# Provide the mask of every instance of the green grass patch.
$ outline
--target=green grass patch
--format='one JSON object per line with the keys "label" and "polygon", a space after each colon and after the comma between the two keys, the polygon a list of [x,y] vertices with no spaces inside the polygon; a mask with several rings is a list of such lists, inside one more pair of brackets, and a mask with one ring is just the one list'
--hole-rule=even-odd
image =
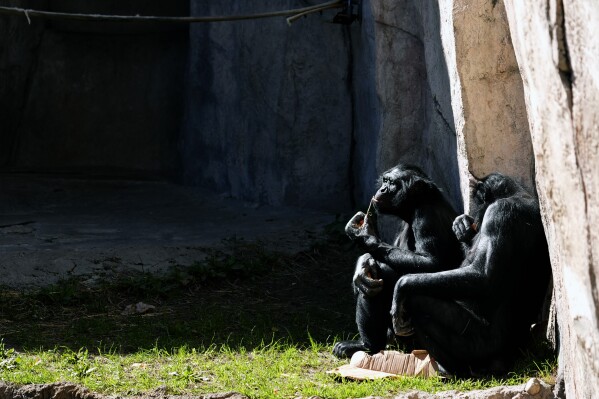
{"label": "green grass patch", "polygon": [[[259,245],[235,241],[228,242],[228,251],[209,250],[204,260],[189,268],[174,268],[168,275],[156,276],[146,274],[126,275],[91,286],[78,279],[71,279],[51,287],[26,292],[0,288],[0,380],[21,384],[67,381],[80,384],[95,392],[123,396],[158,392],[172,394],[198,395],[213,392],[236,391],[253,398],[286,398],[318,396],[325,398],[392,396],[400,391],[415,389],[431,392],[453,389],[468,390],[500,385],[521,383],[534,376],[550,380],[556,365],[554,357],[525,354],[514,372],[503,378],[459,379],[426,379],[404,377],[395,379],[360,383],[336,379],[325,372],[345,363],[330,355],[334,341],[355,335],[354,302],[350,285],[353,266],[358,253],[341,235],[331,235],[326,241],[308,250],[295,255],[280,254]],[[125,315],[122,310],[138,301],[155,306],[154,311],[144,314]]]}

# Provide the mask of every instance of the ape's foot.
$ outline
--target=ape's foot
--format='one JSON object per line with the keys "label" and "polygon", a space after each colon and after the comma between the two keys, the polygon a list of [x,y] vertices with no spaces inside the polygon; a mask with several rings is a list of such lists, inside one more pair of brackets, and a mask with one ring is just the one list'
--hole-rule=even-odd
{"label": "ape's foot", "polygon": [[414,334],[414,330],[410,319],[406,312],[402,311],[397,312],[392,312],[392,318],[393,330],[397,336],[406,337],[412,336]]}
{"label": "ape's foot", "polygon": [[360,351],[368,351],[368,350],[361,341],[355,340],[350,340],[346,341],[342,341],[338,342],[334,345],[333,352],[334,355],[339,358],[350,358],[355,352]]}

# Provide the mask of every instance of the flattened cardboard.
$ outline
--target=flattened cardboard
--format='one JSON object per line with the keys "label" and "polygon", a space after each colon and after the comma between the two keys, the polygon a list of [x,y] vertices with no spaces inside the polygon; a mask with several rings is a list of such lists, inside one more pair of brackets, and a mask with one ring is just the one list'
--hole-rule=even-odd
{"label": "flattened cardboard", "polygon": [[382,351],[374,355],[370,355],[362,351],[356,352],[351,359],[350,364],[342,366],[327,372],[342,377],[357,380],[364,380],[386,378],[391,378],[401,376],[420,376],[426,378],[438,375],[438,367],[436,363],[425,350],[415,350],[408,354],[396,351]]}

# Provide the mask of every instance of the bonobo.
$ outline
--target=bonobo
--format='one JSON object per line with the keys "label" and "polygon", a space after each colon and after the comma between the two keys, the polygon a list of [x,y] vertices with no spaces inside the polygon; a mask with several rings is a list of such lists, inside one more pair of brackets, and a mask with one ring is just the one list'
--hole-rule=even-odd
{"label": "bonobo", "polygon": [[395,286],[393,307],[391,311],[395,331],[402,336],[415,333],[417,341],[448,371],[460,375],[469,374],[504,373],[516,358],[519,348],[526,342],[531,326],[539,316],[551,273],[547,244],[537,199],[511,178],[495,173],[471,184],[473,200],[472,216],[460,215],[452,225],[456,235],[465,245],[468,251],[462,265],[456,269],[435,273],[404,275]]}
{"label": "bonobo", "polygon": [[377,212],[394,215],[407,222],[392,246],[378,239],[375,220],[359,211],[346,225],[346,233],[367,252],[358,259],[353,278],[354,291],[357,297],[356,319],[360,340],[338,342],[332,352],[339,357],[349,357],[359,349],[375,354],[386,347],[388,336],[394,336],[390,314],[395,284],[401,276],[410,273],[434,272],[457,267],[463,258],[460,244],[452,230],[452,222],[457,214],[436,185],[418,167],[401,164],[384,172],[380,180],[380,187],[373,198],[372,202]]}

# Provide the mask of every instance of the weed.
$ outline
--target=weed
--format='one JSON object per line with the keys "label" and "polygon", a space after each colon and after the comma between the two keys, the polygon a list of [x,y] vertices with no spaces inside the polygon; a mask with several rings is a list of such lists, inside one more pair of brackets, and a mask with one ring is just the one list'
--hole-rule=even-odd
{"label": "weed", "polygon": [[14,349],[12,348],[7,349],[3,339],[0,339],[0,370],[13,370],[17,368],[21,362],[21,358],[17,355]]}
{"label": "weed", "polygon": [[62,359],[63,361],[71,371],[70,374],[79,380],[81,380],[97,369],[91,366],[91,363],[89,357],[89,351],[85,348],[81,348],[76,352],[66,348],[65,352],[62,355]]}

